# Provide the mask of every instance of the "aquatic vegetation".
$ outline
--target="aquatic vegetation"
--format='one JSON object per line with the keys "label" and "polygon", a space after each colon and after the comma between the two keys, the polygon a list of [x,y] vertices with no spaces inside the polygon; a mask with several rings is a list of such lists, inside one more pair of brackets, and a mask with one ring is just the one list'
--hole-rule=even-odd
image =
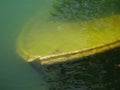
{"label": "aquatic vegetation", "polygon": [[53,10],[51,11],[52,19],[55,20],[65,22],[74,22],[78,21],[79,22],[84,21],[95,20],[97,18],[101,18],[109,16],[120,13],[120,0],[55,0],[54,4],[53,5]]}

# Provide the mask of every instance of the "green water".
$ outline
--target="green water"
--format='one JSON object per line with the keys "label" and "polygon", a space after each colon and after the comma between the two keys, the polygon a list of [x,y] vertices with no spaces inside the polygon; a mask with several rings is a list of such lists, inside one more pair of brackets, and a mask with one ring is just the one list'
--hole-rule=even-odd
{"label": "green water", "polygon": [[120,29],[119,23],[120,21],[120,15],[115,13],[115,14],[108,16],[110,17],[99,18],[95,20],[86,23],[86,22],[82,23],[78,22],[74,23],[73,22],[65,23],[67,22],[52,21],[51,14],[48,12],[52,9],[51,5],[53,0],[1,0],[0,3],[0,90],[48,90],[46,82],[43,79],[42,73],[38,73],[27,63],[22,59],[28,59],[32,57],[40,55],[42,56],[54,54],[56,53],[67,52],[84,48],[88,48],[101,44],[105,44],[106,42],[110,42],[120,38],[120,33],[119,35]]}
{"label": "green water", "polygon": [[29,19],[38,10],[43,1],[44,0],[0,0],[0,90],[47,90],[47,87],[42,78],[42,76],[32,69],[32,67],[27,63],[20,57],[18,55],[16,52],[16,46],[17,38],[20,32],[21,32],[21,28]]}

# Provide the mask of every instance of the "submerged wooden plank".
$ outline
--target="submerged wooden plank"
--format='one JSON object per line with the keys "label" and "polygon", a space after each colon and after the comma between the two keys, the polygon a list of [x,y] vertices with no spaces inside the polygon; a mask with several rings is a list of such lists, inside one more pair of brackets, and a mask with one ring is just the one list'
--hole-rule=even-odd
{"label": "submerged wooden plank", "polygon": [[56,63],[63,62],[77,58],[80,58],[95,54],[99,53],[112,49],[120,46],[120,40],[116,40],[116,41],[111,42],[101,45],[94,47],[81,50],[77,50],[72,52],[63,53],[59,54],[55,54],[48,56],[43,57],[37,56],[36,57],[29,60],[28,61],[28,62],[32,62],[37,61],[38,63],[43,65],[44,64],[51,64]]}

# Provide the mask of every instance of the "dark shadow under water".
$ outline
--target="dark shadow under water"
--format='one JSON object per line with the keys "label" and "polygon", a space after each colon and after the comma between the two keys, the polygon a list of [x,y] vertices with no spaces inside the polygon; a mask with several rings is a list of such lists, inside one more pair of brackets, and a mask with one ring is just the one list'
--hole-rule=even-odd
{"label": "dark shadow under water", "polygon": [[42,72],[45,79],[49,86],[50,90],[120,90],[120,85],[119,87],[120,80],[119,75],[120,77],[120,67],[116,66],[119,64],[120,64],[120,47],[101,53],[97,54],[73,61],[69,61],[61,63],[58,63],[50,65],[42,65],[42,66],[38,64],[38,65],[37,69],[33,64],[31,64],[38,72]]}

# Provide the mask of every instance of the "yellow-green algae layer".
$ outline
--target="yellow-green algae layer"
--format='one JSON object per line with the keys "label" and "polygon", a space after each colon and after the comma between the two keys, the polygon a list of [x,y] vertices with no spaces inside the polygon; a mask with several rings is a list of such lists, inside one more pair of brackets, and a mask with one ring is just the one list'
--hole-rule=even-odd
{"label": "yellow-green algae layer", "polygon": [[98,46],[102,44],[106,44],[113,41],[118,40],[120,40],[120,15],[114,15],[107,17],[94,20],[94,21],[78,23],[80,22],[69,23],[53,22],[52,21],[45,18],[41,18],[44,20],[39,20],[38,17],[34,18],[29,22],[25,25],[18,39],[18,44],[17,42],[18,47],[17,50],[20,56],[24,58],[26,60],[28,60],[34,57],[39,56],[43,57],[46,56],[57,54],[70,52],[78,50],[82,50],[86,48],[89,48]]}

